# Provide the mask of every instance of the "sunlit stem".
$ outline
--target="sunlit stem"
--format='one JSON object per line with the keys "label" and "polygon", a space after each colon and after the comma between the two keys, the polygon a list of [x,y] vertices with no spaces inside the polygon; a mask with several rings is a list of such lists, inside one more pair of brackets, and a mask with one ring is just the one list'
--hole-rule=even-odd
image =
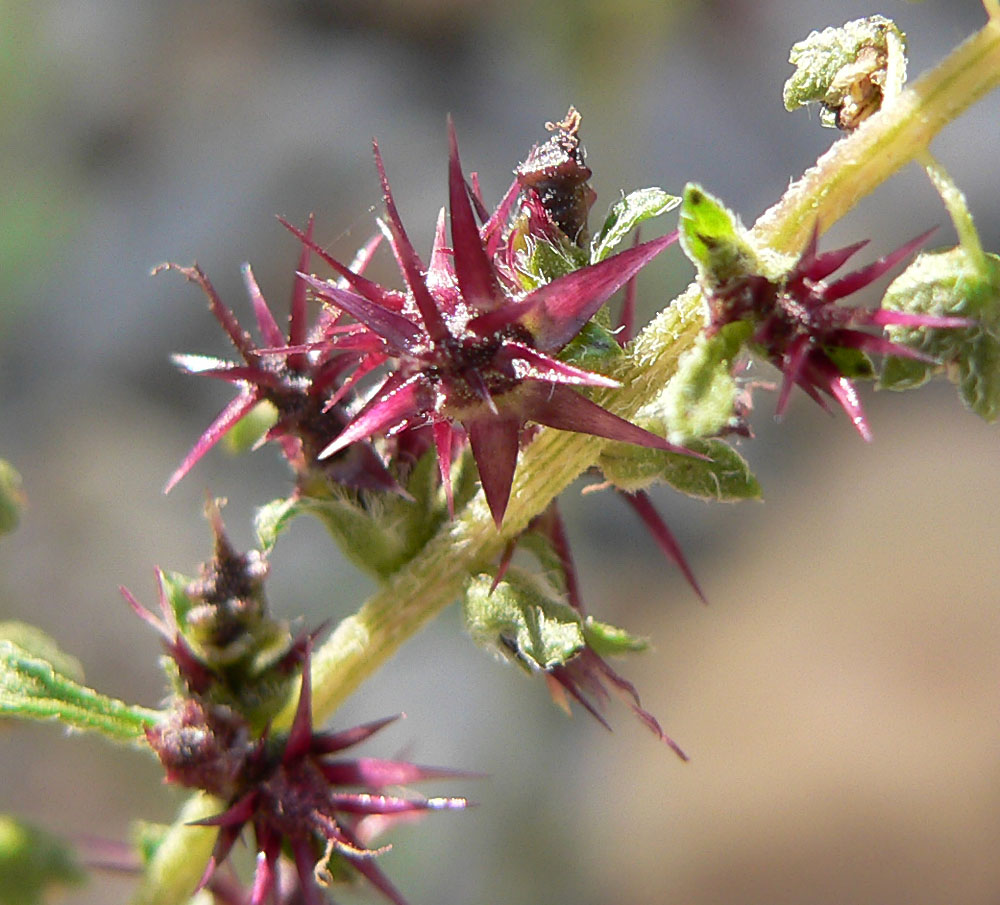
{"label": "sunlit stem", "polygon": [[799,180],[792,184],[781,200],[757,221],[752,234],[764,245],[787,254],[801,251],[817,222],[825,231],[861,199],[929,146],[930,141],[944,126],[1000,83],[1000,19],[993,19],[980,30],[848,136],[835,143]]}

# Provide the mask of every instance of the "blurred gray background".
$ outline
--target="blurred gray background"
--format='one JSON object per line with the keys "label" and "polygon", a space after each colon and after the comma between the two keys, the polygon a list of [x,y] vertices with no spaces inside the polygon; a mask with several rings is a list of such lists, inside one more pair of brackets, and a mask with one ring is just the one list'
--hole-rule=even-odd
{"label": "blurred gray background", "polygon": [[[248,546],[252,508],[288,491],[287,473],[272,449],[237,459],[215,451],[167,498],[161,486],[231,391],[174,373],[169,352],[229,353],[198,292],[175,275],[148,276],[159,261],[200,262],[230,305],[250,322],[238,265],[249,260],[273,305],[284,305],[298,248],[272,217],[317,214],[317,237],[343,260],[369,235],[380,198],[369,143],[377,135],[406,225],[423,249],[446,191],[445,114],[456,117],[465,168],[478,170],[488,199],[499,197],[517,163],[572,102],[580,109],[601,214],[622,189],[700,181],[752,222],[834,138],[810,113],[785,114],[780,100],[789,46],[812,30],[878,11],[895,18],[910,37],[911,76],[928,67],[985,20],[979,1],[821,0],[506,0],[204,2],[0,0],[0,388],[0,452],[22,471],[31,505],[18,532],[0,543],[0,617],[35,621],[83,660],[91,685],[153,707],[163,694],[154,636],[129,614],[116,589],[122,583],[152,605],[154,564],[191,573],[210,548],[200,511],[206,490],[231,498],[225,515],[235,541]],[[693,761],[683,766],[619,706],[609,709],[613,735],[582,714],[570,721],[548,701],[544,687],[472,646],[452,609],[412,642],[335,717],[336,726],[404,710],[410,717],[367,746],[369,752],[482,771],[488,779],[433,788],[470,794],[482,806],[399,830],[382,865],[414,903],[682,903],[687,904],[1000,903],[1000,652],[997,433],[963,410],[947,384],[909,395],[864,395],[877,441],[864,445],[841,414],[830,419],[800,393],[783,425],[773,424],[774,395],[759,394],[755,442],[741,444],[765,485],[766,505],[708,506],[656,492],[712,603],[703,608],[623,506],[609,495],[567,496],[565,505],[591,611],[653,637],[656,652],[619,666]],[[131,817],[168,821],[183,797],[162,785],[150,758],[44,726],[0,725],[0,806],[67,834],[125,838]],[[354,611],[371,586],[333,554],[317,524],[297,523],[273,556],[272,608],[309,625]],[[872,236],[863,264],[937,222],[942,246],[955,240],[927,179],[911,167],[832,229],[825,247]],[[993,95],[945,132],[933,148],[968,192],[988,249],[1000,249],[996,167],[1000,98]],[[659,259],[643,282],[643,321],[689,281],[690,269],[676,249]],[[65,899],[90,905],[127,901],[129,881],[101,876]],[[338,894],[338,902],[376,901],[366,892]],[[375,277],[394,281],[393,265],[380,259]]]}

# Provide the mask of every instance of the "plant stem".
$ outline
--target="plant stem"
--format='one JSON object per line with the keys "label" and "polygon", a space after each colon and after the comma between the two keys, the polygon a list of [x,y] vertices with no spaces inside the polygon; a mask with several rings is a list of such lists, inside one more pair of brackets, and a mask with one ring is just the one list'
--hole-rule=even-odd
{"label": "plant stem", "polygon": [[[457,597],[467,576],[495,558],[507,540],[517,534],[580,474],[595,463],[606,442],[589,436],[544,429],[521,456],[502,532],[498,532],[480,494],[354,615],[346,618],[312,657],[313,713],[318,724],[330,716],[345,698],[382,665],[408,639]],[[1000,82],[1000,17],[993,14],[1000,0],[985,0],[992,21],[855,132],[839,141],[753,226],[754,239],[776,251],[789,254],[803,247],[817,219],[826,228],[927,146],[935,133]],[[702,326],[702,300],[694,283],[653,321],[636,340],[628,369],[614,376],[623,382],[622,390],[606,391],[600,402],[626,418],[656,397],[676,369],[678,357],[692,345]],[[211,849],[211,833],[182,825],[191,816],[182,815],[156,856],[137,901],[143,905],[180,905],[194,888]],[[291,704],[275,723],[290,723]]]}
{"label": "plant stem", "polygon": [[969,260],[980,274],[986,274],[987,266],[984,250],[964,193],[953,180],[943,165],[928,151],[924,151],[918,158],[941,198],[950,216],[961,244]]}
{"label": "plant stem", "polygon": [[1000,83],[1000,17],[992,19],[981,29],[854,132],[833,145],[798,181],[792,184],[779,203],[763,214],[752,230],[756,240],[778,251],[792,253],[802,249],[817,221],[824,230],[902,166],[927,148],[931,140],[946,124]]}

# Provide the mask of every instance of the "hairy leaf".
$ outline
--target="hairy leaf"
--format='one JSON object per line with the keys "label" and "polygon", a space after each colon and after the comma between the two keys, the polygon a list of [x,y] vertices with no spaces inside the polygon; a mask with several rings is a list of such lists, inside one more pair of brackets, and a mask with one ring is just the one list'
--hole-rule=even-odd
{"label": "hairy leaf", "polygon": [[97,732],[114,741],[135,744],[143,743],[145,728],[158,720],[159,713],[108,697],[75,681],[63,673],[52,663],[35,655],[9,640],[0,640],[0,717],[6,716],[43,721],[55,720],[73,729]]}
{"label": "hairy leaf", "polygon": [[467,629],[477,643],[511,658],[528,669],[548,669],[565,663],[582,649],[586,642],[581,616],[541,581],[518,570],[512,568],[504,579],[493,589],[493,576],[483,573],[470,580],[465,592],[464,612]]}
{"label": "hairy leaf", "polygon": [[902,390],[922,385],[936,372],[943,371],[958,388],[959,394],[966,406],[986,420],[995,421],[1000,413],[1000,256],[989,254],[985,256],[984,270],[961,246],[947,251],[922,254],[888,287],[882,308],[917,314],[973,317],[978,322],[971,327],[945,329],[937,328],[890,326],[886,331],[893,341],[913,348],[938,360],[939,365],[903,358],[887,358],[880,380],[880,388]]}
{"label": "hairy leaf", "polygon": [[745,499],[760,499],[762,495],[761,487],[745,459],[724,441],[715,439],[689,441],[687,448],[711,457],[709,462],[670,452],[623,444],[610,445],[602,454],[599,465],[607,479],[617,487],[628,492],[634,492],[661,482],[666,483],[683,493],[696,498],[729,502]]}
{"label": "hairy leaf", "polygon": [[744,236],[744,230],[737,217],[717,199],[695,184],[688,184],[684,190],[679,222],[680,243],[685,253],[697,269],[700,282],[707,288],[713,288],[757,270],[754,264],[755,256]]}
{"label": "hairy leaf", "polygon": [[611,208],[601,228],[591,242],[590,263],[597,263],[608,257],[612,252],[639,223],[668,212],[681,203],[681,198],[669,194],[656,186],[635,191],[617,201]]}

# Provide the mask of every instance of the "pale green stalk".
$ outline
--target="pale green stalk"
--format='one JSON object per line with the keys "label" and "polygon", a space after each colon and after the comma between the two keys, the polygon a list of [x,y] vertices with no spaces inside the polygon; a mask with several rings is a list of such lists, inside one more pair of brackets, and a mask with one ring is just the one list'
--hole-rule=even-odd
{"label": "pale green stalk", "polygon": [[[605,442],[588,435],[544,430],[521,456],[502,533],[497,531],[481,497],[472,502],[355,614],[346,618],[313,656],[313,714],[318,723],[329,717],[352,691],[374,672],[408,639],[457,597],[467,575],[495,559],[507,539],[518,533],[580,474],[595,463]],[[924,149],[941,128],[1000,82],[1000,20],[998,16],[855,132],[839,141],[753,226],[753,237],[761,244],[784,254],[802,248],[817,220],[824,229]],[[702,325],[702,300],[693,284],[638,336],[628,370],[614,375],[623,381],[623,389],[606,392],[602,404],[627,417],[652,399],[675,372],[678,358],[694,341]],[[166,847],[159,851],[137,901],[143,905],[179,905],[198,880],[211,848],[211,836],[199,828],[195,831],[178,824],[171,830]],[[991,15],[1000,0],[984,0]]]}
{"label": "pale green stalk", "polygon": [[965,195],[946,170],[928,150],[918,158],[939,194],[950,216],[961,244],[968,258],[980,273],[987,274],[987,260]]}

